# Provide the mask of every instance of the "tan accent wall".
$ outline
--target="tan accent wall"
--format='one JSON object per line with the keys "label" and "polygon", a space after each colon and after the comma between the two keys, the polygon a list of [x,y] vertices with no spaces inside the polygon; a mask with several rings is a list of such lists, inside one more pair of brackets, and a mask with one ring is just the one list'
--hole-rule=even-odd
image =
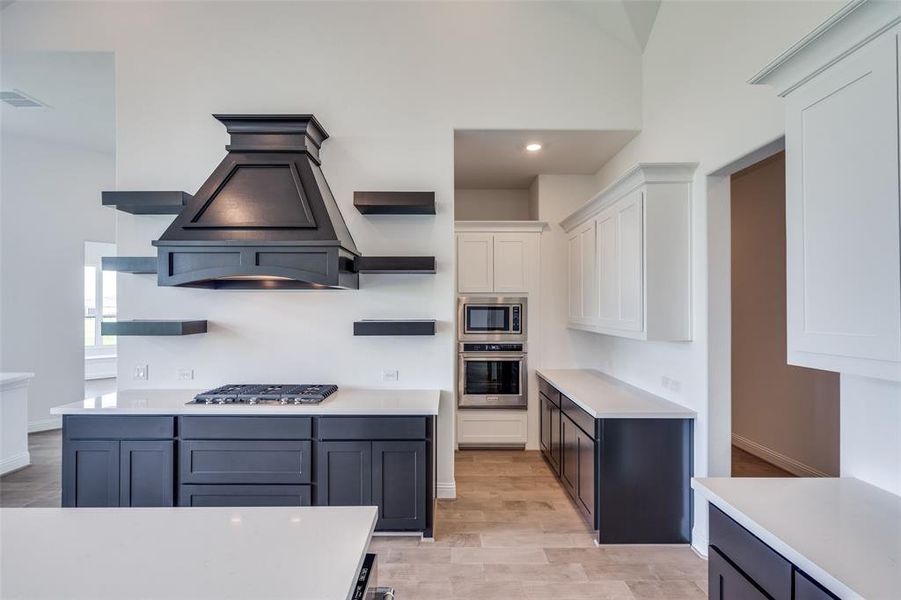
{"label": "tan accent wall", "polygon": [[733,441],[746,441],[759,446],[756,453],[748,447],[742,446],[763,458],[795,462],[793,473],[810,475],[803,467],[832,476],[839,475],[839,374],[786,365],[785,168],[784,152],[733,175],[731,184],[732,266],[732,407]]}

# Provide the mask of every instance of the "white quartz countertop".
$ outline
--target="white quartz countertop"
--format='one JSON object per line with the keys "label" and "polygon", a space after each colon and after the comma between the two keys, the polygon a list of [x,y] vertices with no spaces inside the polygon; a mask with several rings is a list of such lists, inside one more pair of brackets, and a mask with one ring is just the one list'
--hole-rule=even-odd
{"label": "white quartz countertop", "polygon": [[595,418],[663,418],[692,419],[696,416],[695,412],[685,407],[667,400],[595,370],[583,369],[538,369],[537,373],[574,402]]}
{"label": "white quartz countertop", "polygon": [[201,390],[124,390],[55,407],[49,412],[60,415],[83,414],[100,415],[104,414],[155,415],[383,415],[438,415],[440,391],[436,390],[401,390],[349,388],[340,389],[319,404],[287,406],[265,404],[255,405],[216,405],[188,404]]}
{"label": "white quartz countertop", "polygon": [[0,548],[3,558],[0,564],[0,595],[4,600],[75,599],[97,600],[133,598],[213,600],[258,598],[304,600],[347,600],[351,595],[377,520],[377,507],[260,507],[254,508],[45,508],[0,509]]}
{"label": "white quartz countertop", "polygon": [[713,504],[802,570],[843,599],[896,600],[901,597],[901,497],[853,478],[704,478],[693,480],[692,487]]}

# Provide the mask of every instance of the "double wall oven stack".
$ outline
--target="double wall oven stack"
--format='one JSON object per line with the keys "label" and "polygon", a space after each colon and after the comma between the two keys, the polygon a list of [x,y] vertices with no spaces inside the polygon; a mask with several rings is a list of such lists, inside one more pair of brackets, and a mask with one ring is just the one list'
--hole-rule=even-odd
{"label": "double wall oven stack", "polygon": [[528,401],[527,366],[527,299],[523,297],[460,296],[458,300],[458,407],[469,409],[501,409],[526,410]]}

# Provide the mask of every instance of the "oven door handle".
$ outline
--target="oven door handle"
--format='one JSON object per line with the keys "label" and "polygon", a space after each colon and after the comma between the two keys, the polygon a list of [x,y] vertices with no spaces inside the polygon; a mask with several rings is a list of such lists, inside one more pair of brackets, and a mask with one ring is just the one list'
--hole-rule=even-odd
{"label": "oven door handle", "polygon": [[527,358],[527,353],[514,352],[508,353],[466,353],[462,352],[458,353],[461,358],[465,360],[479,359],[484,360],[506,360],[510,361],[523,360]]}

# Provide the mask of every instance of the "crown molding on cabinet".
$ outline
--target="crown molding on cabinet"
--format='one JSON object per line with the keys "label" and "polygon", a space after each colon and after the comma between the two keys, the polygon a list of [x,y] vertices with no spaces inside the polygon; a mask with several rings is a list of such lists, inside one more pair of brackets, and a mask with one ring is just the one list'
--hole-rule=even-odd
{"label": "crown molding on cabinet", "polygon": [[773,86],[780,96],[786,96],[794,90],[901,21],[901,3],[888,0],[852,0],[809,34],[781,54],[747,81],[751,84],[765,84]]}
{"label": "crown molding on cabinet", "polygon": [[698,163],[640,163],[634,166],[618,179],[594,196],[585,204],[562,220],[560,224],[563,229],[568,232],[602,210],[602,209],[631,191],[645,184],[652,183],[691,183]]}
{"label": "crown molding on cabinet", "polygon": [[539,233],[549,228],[546,221],[521,220],[519,221],[455,221],[455,232],[521,232],[534,232]]}

